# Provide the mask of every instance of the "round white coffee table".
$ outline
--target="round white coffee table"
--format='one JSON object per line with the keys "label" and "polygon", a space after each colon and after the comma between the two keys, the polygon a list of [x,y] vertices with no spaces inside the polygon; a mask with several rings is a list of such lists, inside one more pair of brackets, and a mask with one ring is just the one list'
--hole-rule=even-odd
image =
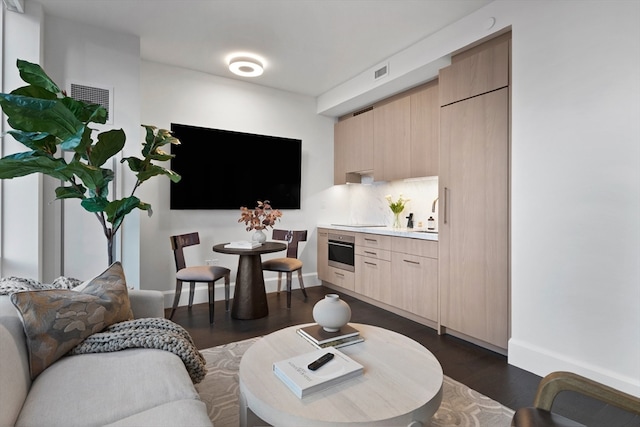
{"label": "round white coffee table", "polygon": [[364,374],[323,391],[299,399],[276,376],[272,370],[273,363],[299,354],[314,351],[315,347],[297,334],[296,329],[307,325],[296,325],[265,336],[249,348],[242,357],[239,372],[240,396],[240,425],[245,426],[265,422],[275,426],[414,426],[424,425],[439,408],[442,398],[443,374],[441,366],[433,354],[414,340],[389,330],[365,324],[349,323],[359,330],[365,341],[339,349],[364,367]]}

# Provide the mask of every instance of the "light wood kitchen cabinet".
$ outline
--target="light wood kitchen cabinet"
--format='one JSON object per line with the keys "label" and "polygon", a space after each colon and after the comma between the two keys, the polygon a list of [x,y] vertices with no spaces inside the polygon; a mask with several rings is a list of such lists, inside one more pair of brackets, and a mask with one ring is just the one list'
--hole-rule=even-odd
{"label": "light wood kitchen cabinet", "polygon": [[318,228],[317,262],[317,274],[319,280],[331,283],[344,289],[353,291],[355,287],[355,273],[353,272],[333,267],[328,265],[328,238],[329,230],[322,228]]}
{"label": "light wood kitchen cabinet", "polygon": [[430,83],[423,89],[410,95],[410,161],[409,173],[407,177],[412,178],[438,175],[438,157],[439,137],[439,101],[438,82],[437,80]]}
{"label": "light wood kitchen cabinet", "polygon": [[393,238],[392,243],[391,274],[394,284],[393,298],[390,304],[421,317],[437,323],[439,307],[438,294],[438,242],[415,239]]}
{"label": "light wood kitchen cabinet", "polygon": [[[506,350],[509,334],[509,87],[502,88],[441,107],[439,197],[439,269],[441,301],[441,326]],[[486,63],[484,50],[477,50],[478,57],[468,56],[464,60],[476,65]],[[455,81],[450,84],[470,88],[474,85]],[[444,93],[450,93],[449,88],[440,79],[440,86]],[[481,77],[484,73],[476,67],[478,73]],[[485,64],[492,70],[494,64]],[[487,46],[492,51],[494,43]],[[450,72],[444,68],[442,75]]]}
{"label": "light wood kitchen cabinet", "polygon": [[318,228],[317,247],[317,275],[319,280],[329,281],[329,276],[328,253],[328,230],[323,228]]}
{"label": "light wood kitchen cabinet", "polygon": [[453,57],[451,66],[439,70],[440,105],[442,106],[501,88],[509,85],[509,58],[511,34],[508,33]]}
{"label": "light wood kitchen cabinet", "polygon": [[389,181],[403,179],[409,177],[409,169],[411,154],[410,123],[410,110],[411,106],[410,97],[407,96],[374,108],[374,171],[373,175],[375,181]]}
{"label": "light wood kitchen cabinet", "polygon": [[356,246],[355,259],[356,263],[355,290],[357,293],[379,301],[389,303],[392,298],[391,279],[391,264],[390,237],[386,236],[360,233],[356,234]]}
{"label": "light wood kitchen cabinet", "polygon": [[373,112],[370,110],[358,113],[350,117],[337,122],[334,126],[334,184],[343,184],[347,182],[360,182],[360,175],[372,172],[374,166],[373,153]]}

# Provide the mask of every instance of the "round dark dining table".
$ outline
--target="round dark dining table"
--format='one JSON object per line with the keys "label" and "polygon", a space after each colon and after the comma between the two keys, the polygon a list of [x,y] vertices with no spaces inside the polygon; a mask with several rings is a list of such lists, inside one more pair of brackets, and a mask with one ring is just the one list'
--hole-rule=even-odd
{"label": "round dark dining table", "polygon": [[236,276],[234,294],[231,312],[231,316],[236,319],[242,319],[244,320],[262,318],[268,315],[268,309],[261,257],[262,254],[282,251],[286,249],[286,244],[278,242],[264,242],[261,246],[251,249],[225,248],[228,243],[217,244],[213,246],[213,251],[218,253],[239,255],[238,267]]}

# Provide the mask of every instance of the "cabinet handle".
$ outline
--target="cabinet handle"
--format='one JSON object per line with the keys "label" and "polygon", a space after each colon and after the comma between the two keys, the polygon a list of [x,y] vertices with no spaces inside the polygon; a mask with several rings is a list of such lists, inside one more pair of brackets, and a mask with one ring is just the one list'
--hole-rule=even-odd
{"label": "cabinet handle", "polygon": [[447,207],[448,203],[448,198],[447,196],[449,191],[447,187],[444,187],[444,194],[443,213],[443,223],[446,224],[448,223],[448,211]]}
{"label": "cabinet handle", "polygon": [[366,262],[365,260],[365,264],[377,267],[377,264],[376,263]]}
{"label": "cabinet handle", "polygon": [[335,272],[335,275],[338,276],[344,277],[344,274],[337,272]]}
{"label": "cabinet handle", "polygon": [[420,265],[420,262],[412,261],[413,260],[408,260],[404,259],[403,261],[407,263],[413,264]]}
{"label": "cabinet handle", "polygon": [[366,238],[364,238],[365,241],[370,242],[378,243],[378,241],[374,239]]}
{"label": "cabinet handle", "polygon": [[375,252],[368,251],[364,251],[365,254],[373,255],[377,256],[377,253]]}

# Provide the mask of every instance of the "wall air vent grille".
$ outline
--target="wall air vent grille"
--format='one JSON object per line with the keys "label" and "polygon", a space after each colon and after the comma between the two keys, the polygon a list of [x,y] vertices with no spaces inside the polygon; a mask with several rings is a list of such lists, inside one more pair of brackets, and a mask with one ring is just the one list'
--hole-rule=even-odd
{"label": "wall air vent grille", "polygon": [[81,84],[71,82],[68,86],[68,95],[74,99],[89,103],[98,104],[104,107],[107,111],[107,119],[106,124],[113,124],[113,88]]}
{"label": "wall air vent grille", "polygon": [[389,68],[387,63],[385,65],[378,69],[374,71],[374,80],[377,80],[388,75]]}
{"label": "wall air vent grille", "polygon": [[356,116],[372,110],[373,108],[373,106],[370,106],[366,108],[352,113],[352,116]]}

